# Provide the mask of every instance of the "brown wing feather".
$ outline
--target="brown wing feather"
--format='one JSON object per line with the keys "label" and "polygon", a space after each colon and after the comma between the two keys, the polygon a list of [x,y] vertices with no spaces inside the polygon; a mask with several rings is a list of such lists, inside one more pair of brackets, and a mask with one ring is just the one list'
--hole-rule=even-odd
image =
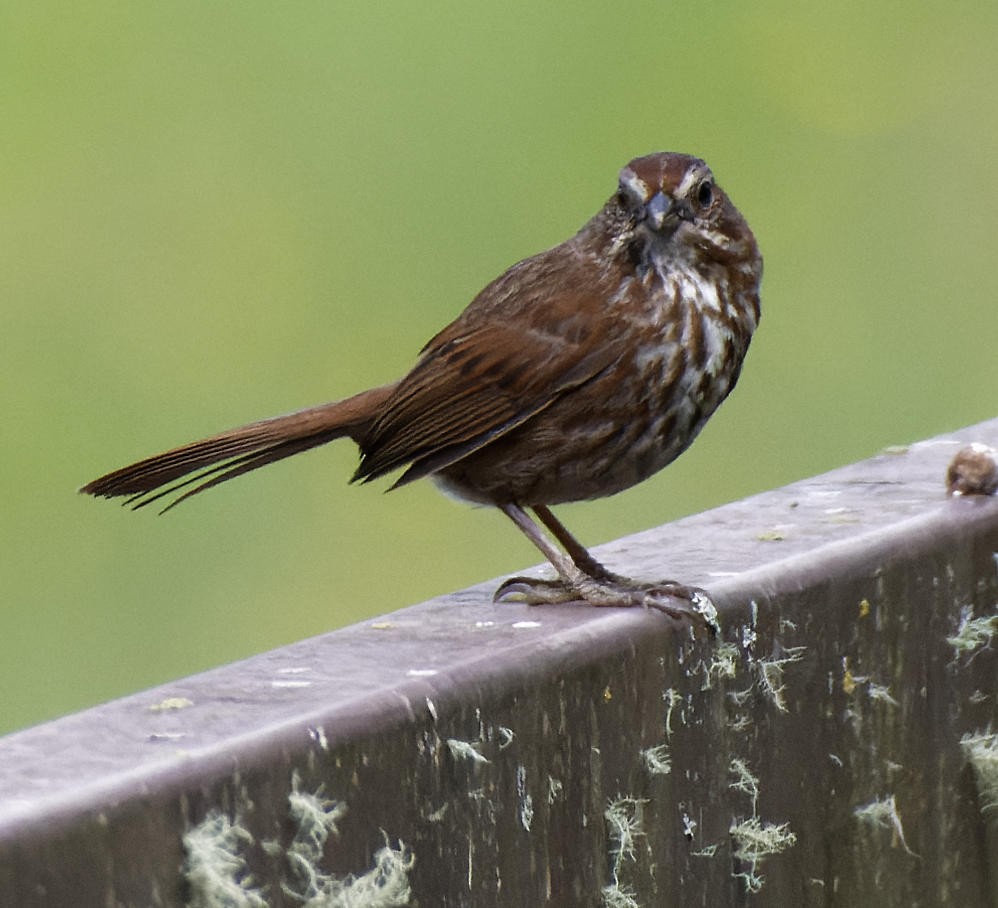
{"label": "brown wing feather", "polygon": [[[460,347],[433,358],[433,368],[413,373],[401,382],[396,396],[390,399],[370,435],[362,441],[363,459],[354,479],[370,480],[409,463],[413,465],[400,482],[407,482],[438,470],[510,431],[552,404],[562,393],[593,378],[614,361],[617,353],[607,346],[573,362],[538,364],[539,357],[552,358],[549,348],[524,343],[523,338],[497,337],[498,330],[480,332],[464,340]],[[462,370],[462,362],[476,359],[478,370],[473,380]],[[538,381],[538,373],[548,375]]]}
{"label": "brown wing feather", "polygon": [[397,485],[425,476],[455,462],[519,426],[555,402],[564,392],[587,382],[616,361],[622,350],[611,317],[595,330],[605,330],[600,344],[591,343],[593,296],[601,296],[595,278],[584,269],[574,286],[566,285],[565,265],[555,267],[559,255],[572,254],[566,245],[520,263],[487,287],[463,314],[428,343],[418,364],[399,382],[367,434],[359,441],[363,457],[354,479],[369,480],[411,463]]}

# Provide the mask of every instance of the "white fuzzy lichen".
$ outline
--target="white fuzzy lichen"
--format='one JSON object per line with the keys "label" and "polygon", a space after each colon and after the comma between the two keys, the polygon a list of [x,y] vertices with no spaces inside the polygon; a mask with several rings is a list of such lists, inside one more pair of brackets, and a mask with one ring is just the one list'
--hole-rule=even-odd
{"label": "white fuzzy lichen", "polygon": [[643,808],[648,800],[624,796],[616,799],[609,804],[604,814],[609,827],[609,835],[611,866],[611,881],[602,891],[603,904],[609,908],[639,908],[632,892],[622,885],[620,877],[622,867],[626,861],[636,861],[636,839],[644,835],[643,826]]}
{"label": "white fuzzy lichen", "polygon": [[186,855],[183,871],[190,890],[189,908],[266,908],[267,902],[249,874],[244,851],[253,844],[253,838],[238,816],[232,821],[220,811],[211,811],[200,824],[187,831],[183,838]]}
{"label": "white fuzzy lichen", "polygon": [[287,893],[301,900],[307,908],[398,908],[409,904],[411,893],[407,877],[415,861],[402,842],[394,849],[385,835],[385,846],[375,851],[373,867],[361,875],[349,874],[342,879],[319,869],[329,835],[339,836],[337,824],[347,813],[345,803],[323,798],[321,787],[313,793],[301,791],[298,778],[294,776],[288,800],[290,814],[297,827],[293,841],[287,849],[286,856],[297,887],[284,886]]}
{"label": "white fuzzy lichen", "polygon": [[784,666],[799,661],[803,658],[806,648],[802,646],[787,648],[782,657],[764,660],[760,660],[757,664],[758,672],[758,684],[763,694],[780,712],[788,712],[784,696],[785,686],[783,682]]}
{"label": "white fuzzy lichen", "polygon": [[882,702],[894,707],[899,707],[900,703],[891,695],[889,687],[876,684],[871,681],[867,681],[867,695],[872,700]]}
{"label": "white fuzzy lichen", "polygon": [[614,883],[606,887],[602,891],[602,900],[605,908],[641,908],[640,903],[636,900],[635,893],[631,890]]}
{"label": "white fuzzy lichen", "polygon": [[666,704],[665,721],[665,732],[667,738],[671,738],[673,732],[672,725],[672,721],[673,713],[676,707],[684,703],[684,699],[680,692],[674,688],[669,688],[663,691],[662,698]]}
{"label": "white fuzzy lichen", "polygon": [[470,742],[452,738],[448,738],[446,742],[452,755],[456,760],[467,759],[474,763],[487,764],[491,762],[479,751],[480,743],[476,742]]}
{"label": "white fuzzy lichen", "polygon": [[671,773],[672,765],[668,746],[663,744],[652,747],[641,751],[641,755],[643,759],[646,769],[651,775],[665,775]]}
{"label": "white fuzzy lichen", "polygon": [[534,815],[533,800],[528,788],[526,766],[521,764],[516,767],[516,782],[519,807],[519,817],[521,825],[526,832],[530,831]]}
{"label": "white fuzzy lichen", "polygon": [[712,688],[715,681],[736,678],[740,657],[739,647],[731,643],[721,643],[713,650],[710,663],[705,667],[703,683],[700,690],[707,690]]}
{"label": "white fuzzy lichen", "polygon": [[946,638],[948,644],[955,649],[958,655],[973,655],[979,650],[990,646],[992,640],[998,633],[998,615],[992,615],[972,618],[973,612],[971,606],[966,606],[961,609],[960,621],[956,634]]}
{"label": "white fuzzy lichen", "polygon": [[739,758],[733,758],[728,769],[733,776],[733,780],[728,787],[749,796],[752,802],[752,814],[754,818],[757,814],[757,804],[759,793],[759,780],[749,769],[746,763]]}
{"label": "white fuzzy lichen", "polygon": [[[385,846],[375,851],[373,866],[364,873],[340,878],[323,871],[320,866],[329,837],[338,835],[338,823],[346,814],[346,804],[323,797],[321,787],[314,792],[302,791],[296,774],[288,799],[289,815],[297,830],[289,846],[273,840],[260,843],[260,852],[275,861],[284,862],[286,879],[281,885],[284,892],[308,908],[401,908],[411,902],[408,876],[415,859],[401,841],[395,848],[385,836]],[[256,842],[238,814],[233,821],[219,811],[214,811],[183,837],[187,854],[183,870],[191,893],[188,904],[193,908],[266,908],[270,901],[248,872],[247,855]]]}
{"label": "white fuzzy lichen", "polygon": [[759,867],[767,857],[782,852],[796,843],[796,835],[789,830],[789,823],[779,825],[761,822],[756,816],[740,822],[733,822],[729,831],[732,837],[734,845],[733,857],[747,865],[745,869],[733,875],[743,880],[747,891],[753,893],[760,891],[765,879],[759,872]]}
{"label": "white fuzzy lichen", "polygon": [[400,841],[398,848],[393,848],[386,838],[385,846],[376,851],[372,868],[358,876],[352,874],[340,879],[329,876],[324,878],[325,886],[305,903],[305,908],[402,908],[410,904],[412,895],[407,877],[414,864],[414,858]]}
{"label": "white fuzzy lichen", "polygon": [[896,803],[894,794],[886,797],[877,799],[865,805],[855,808],[853,812],[855,817],[862,822],[875,827],[890,829],[899,843],[908,854],[916,856],[914,852],[908,847],[904,834],[901,818]]}
{"label": "white fuzzy lichen", "polygon": [[961,740],[961,745],[968,760],[973,768],[980,795],[981,811],[998,811],[998,733],[983,733],[975,735],[966,735]]}
{"label": "white fuzzy lichen", "polygon": [[296,773],[292,780],[292,790],[288,797],[289,813],[297,828],[294,838],[286,850],[286,857],[297,885],[293,888],[285,886],[286,890],[306,903],[328,890],[331,878],[319,870],[318,865],[322,858],[326,842],[330,835],[339,835],[337,823],[346,815],[347,809],[345,804],[322,797],[321,787],[314,793],[302,792],[299,787],[299,779]]}

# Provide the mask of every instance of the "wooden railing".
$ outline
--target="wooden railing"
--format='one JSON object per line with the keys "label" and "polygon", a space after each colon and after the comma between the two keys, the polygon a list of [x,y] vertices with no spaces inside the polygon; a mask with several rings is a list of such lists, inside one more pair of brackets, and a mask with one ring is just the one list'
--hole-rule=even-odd
{"label": "wooden railing", "polygon": [[946,497],[945,467],[962,442],[998,443],[998,419],[615,542],[598,551],[615,570],[645,578],[673,576],[711,589],[723,628],[717,640],[653,613],[492,603],[490,583],[98,707],[0,739],[0,906],[143,906],[339,905],[504,906],[998,905],[998,501],[992,496]]}

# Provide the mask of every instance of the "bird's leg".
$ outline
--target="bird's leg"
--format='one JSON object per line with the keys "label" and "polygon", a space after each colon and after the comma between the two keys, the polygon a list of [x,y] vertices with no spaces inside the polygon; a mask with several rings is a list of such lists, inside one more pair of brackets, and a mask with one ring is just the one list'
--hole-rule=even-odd
{"label": "bird's leg", "polygon": [[[494,597],[497,601],[508,596],[517,596],[532,605],[576,602],[601,607],[629,607],[640,606],[660,611],[674,618],[688,618],[693,614],[699,616],[714,633],[718,631],[717,612],[705,590],[670,581],[655,583],[638,583],[610,572],[594,559],[545,506],[536,506],[534,511],[565,549],[568,555],[560,551],[521,506],[509,503],[499,507],[545,556],[555,569],[560,579],[550,580],[521,577],[509,578],[500,585]],[[674,604],[677,599],[687,602],[685,607]]]}
{"label": "bird's leg", "polygon": [[642,584],[629,578],[610,571],[594,558],[588,551],[555,516],[547,506],[540,505],[532,508],[536,515],[558,540],[577,567],[588,576],[594,579],[625,587],[647,587],[652,586],[657,589],[667,588],[679,598],[692,600],[695,594],[706,594],[703,590],[672,581],[665,581],[651,585]]}
{"label": "bird's leg", "polygon": [[534,513],[555,537],[578,568],[593,579],[627,583],[627,579],[608,570],[590,554],[588,550],[572,535],[547,506],[539,505],[533,508]]}
{"label": "bird's leg", "polygon": [[[578,601],[584,598],[579,592],[589,575],[577,565],[572,557],[566,557],[522,508],[514,504],[504,504],[499,507],[544,555],[556,570],[560,580],[545,580],[537,578],[513,577],[503,582],[493,596],[497,601],[510,594],[522,595],[528,603],[533,604]],[[587,556],[594,566],[601,567],[588,554],[581,545],[573,539],[573,543]]]}

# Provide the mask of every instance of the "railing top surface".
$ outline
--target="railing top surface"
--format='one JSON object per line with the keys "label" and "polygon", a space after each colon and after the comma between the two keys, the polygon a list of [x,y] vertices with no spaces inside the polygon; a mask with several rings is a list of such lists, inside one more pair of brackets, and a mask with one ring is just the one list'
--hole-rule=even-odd
{"label": "railing top surface", "polygon": [[[445,707],[450,699],[484,691],[512,676],[521,679],[553,673],[592,659],[642,633],[660,633],[670,622],[658,613],[565,606],[536,608],[492,601],[493,581],[71,715],[0,739],[0,840],[13,838],[27,825],[58,820],[117,801],[138,789],[181,785],[195,774],[232,770],[236,754],[252,753],[258,760],[306,732],[325,747]],[[932,535],[998,522],[998,498],[947,498],[944,485],[947,465],[960,446],[979,441],[998,448],[998,418],[598,547],[599,557],[618,571],[641,577],[671,576],[709,588],[721,612],[743,606],[758,592],[789,588],[845,559],[872,559],[899,545],[931,545]]]}

